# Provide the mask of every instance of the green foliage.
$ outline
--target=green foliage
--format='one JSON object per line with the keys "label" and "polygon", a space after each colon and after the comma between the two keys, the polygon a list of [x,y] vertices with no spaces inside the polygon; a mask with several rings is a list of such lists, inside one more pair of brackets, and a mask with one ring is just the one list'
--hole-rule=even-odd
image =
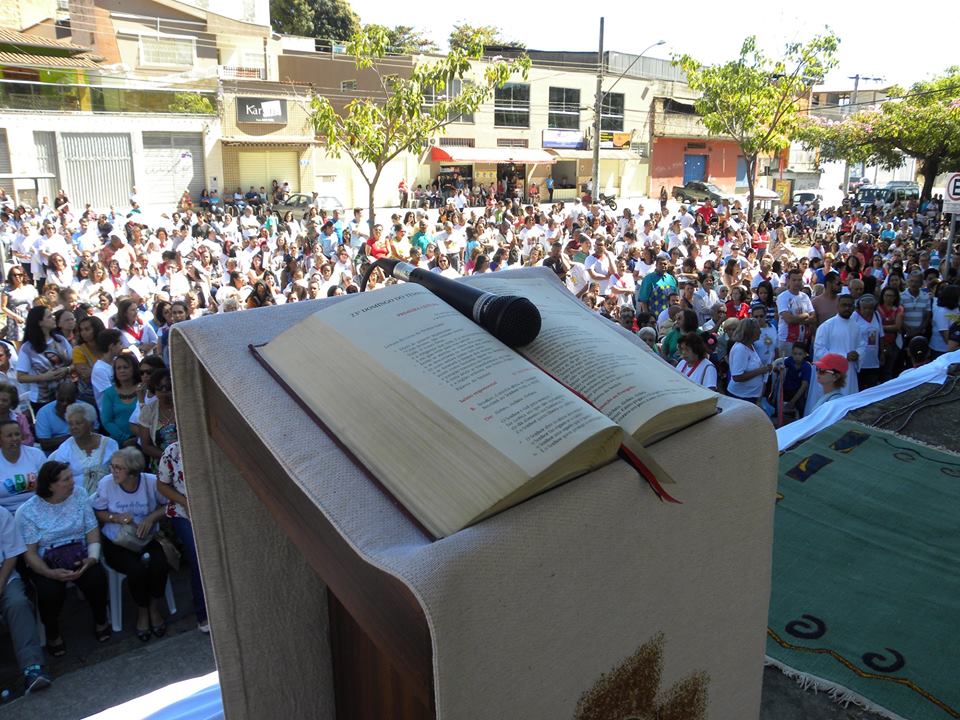
{"label": "green foliage", "polygon": [[509,41],[503,38],[501,29],[497,26],[487,25],[474,26],[462,21],[454,25],[448,39],[450,50],[464,51],[478,38],[481,46],[490,45],[503,45],[520,48],[526,47],[522,43],[515,41]]}
{"label": "green foliage", "polygon": [[309,37],[313,35],[314,31],[315,8],[310,0],[270,0],[270,13],[273,30],[279,33]]}
{"label": "green foliage", "polygon": [[375,27],[386,33],[387,41],[387,49],[389,53],[402,54],[434,53],[439,51],[438,45],[427,37],[424,32],[412,26],[400,25],[390,28],[375,24],[368,24],[364,29],[371,29]]}
{"label": "green foliage", "polygon": [[[414,65],[409,77],[383,73],[380,65],[389,47],[389,32],[384,26],[371,25],[354,35],[348,46],[359,69],[372,69],[380,79],[381,91],[378,98],[354,98],[338,113],[327,98],[315,95],[310,101],[311,121],[318,136],[324,141],[328,155],[347,155],[367,182],[369,189],[371,222],[373,217],[373,193],[384,167],[403,152],[421,153],[428,147],[430,139],[443,132],[453,118],[472,113],[516,72],[526,78],[530,63],[526,55],[512,61],[498,61],[475,66],[482,54],[483,47],[480,35],[476,33],[466,38],[462,49],[452,50],[444,57]],[[459,80],[460,92],[454,95],[444,94]],[[434,103],[424,104],[424,95],[434,95]]]}
{"label": "green foliage", "polygon": [[174,112],[192,114],[216,114],[216,109],[213,103],[208,97],[194,93],[179,92],[174,94],[168,110]]}
{"label": "green foliage", "polygon": [[861,162],[891,169],[901,166],[906,155],[919,160],[924,180],[924,197],[929,197],[935,177],[941,172],[960,170],[960,67],[952,66],[942,75],[931,80],[916,82],[908,89],[897,86],[888,89],[888,99],[877,108],[855,108],[853,114],[835,122],[814,116],[805,119],[800,130],[801,139],[807,147],[819,150],[822,159]]}
{"label": "green foliage", "polygon": [[722,64],[706,66],[689,55],[675,56],[674,63],[686,73],[689,87],[700,94],[695,106],[705,126],[712,134],[729,136],[737,142],[745,158],[750,192],[749,213],[752,220],[754,177],[758,156],[787,147],[799,133],[801,104],[808,95],[811,86],[820,82],[836,63],[835,54],[840,40],[832,32],[828,31],[805,44],[791,43],[787,45],[781,58],[769,58],[757,47],[756,36],[747,37],[742,44],[739,58]]}
{"label": "green foliage", "polygon": [[347,41],[360,30],[359,18],[353,10],[347,0],[309,0],[314,7],[313,36],[325,44],[330,41]]}

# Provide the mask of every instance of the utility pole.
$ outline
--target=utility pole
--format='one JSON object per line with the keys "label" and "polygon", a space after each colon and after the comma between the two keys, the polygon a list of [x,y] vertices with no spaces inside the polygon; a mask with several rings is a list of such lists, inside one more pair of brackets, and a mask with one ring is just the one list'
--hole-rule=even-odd
{"label": "utility pole", "polygon": [[596,202],[599,197],[599,166],[602,99],[602,88],[604,69],[603,47],[604,41],[604,17],[600,17],[600,22],[598,60],[595,103],[593,150],[593,169],[591,193],[591,200]]}
{"label": "utility pole", "polygon": [[[874,77],[862,77],[859,73],[848,78],[854,80],[854,87],[850,102],[845,110],[844,115],[849,117],[852,108],[856,108],[858,103],[858,96],[859,84],[861,80],[868,81],[882,81],[884,78]],[[842,190],[845,196],[849,193],[850,168],[849,161],[845,161],[844,166],[844,174]]]}

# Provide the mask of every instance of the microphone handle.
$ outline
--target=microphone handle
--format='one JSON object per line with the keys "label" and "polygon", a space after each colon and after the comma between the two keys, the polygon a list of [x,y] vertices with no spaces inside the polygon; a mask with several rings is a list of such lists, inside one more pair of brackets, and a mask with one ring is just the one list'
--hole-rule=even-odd
{"label": "microphone handle", "polygon": [[393,277],[405,281],[422,285],[442,299],[449,305],[475,322],[480,323],[484,307],[498,296],[476,288],[470,285],[447,278],[431,271],[416,267],[408,263],[400,262],[393,269]]}

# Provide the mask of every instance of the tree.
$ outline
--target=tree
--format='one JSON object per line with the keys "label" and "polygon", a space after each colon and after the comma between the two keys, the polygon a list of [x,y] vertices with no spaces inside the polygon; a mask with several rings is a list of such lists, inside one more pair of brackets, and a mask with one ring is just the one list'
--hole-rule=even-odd
{"label": "tree", "polygon": [[878,107],[857,109],[850,115],[837,122],[814,116],[807,118],[801,127],[801,140],[807,147],[819,150],[822,159],[858,162],[894,169],[903,165],[905,155],[914,158],[919,162],[919,171],[923,178],[921,199],[930,199],[935,178],[942,172],[960,170],[960,67],[952,66],[942,75],[931,80],[916,82],[908,89],[897,86],[888,89],[888,99]]}
{"label": "tree", "polygon": [[737,142],[745,160],[749,195],[748,220],[752,222],[754,209],[754,184],[759,156],[787,147],[798,134],[802,104],[812,85],[821,82],[826,73],[836,64],[835,53],[840,40],[830,31],[823,35],[814,37],[808,44],[791,43],[786,46],[783,57],[779,59],[769,58],[758,49],[755,36],[745,38],[738,59],[722,64],[706,66],[688,55],[676,56],[673,61],[686,73],[689,87],[701,94],[695,105],[704,125],[712,134],[729,136]]}
{"label": "tree", "polygon": [[216,114],[217,110],[214,104],[209,97],[194,93],[178,92],[173,94],[173,98],[170,104],[169,108],[171,112],[194,114]]}
{"label": "tree", "polygon": [[487,25],[474,26],[462,21],[454,25],[448,39],[450,50],[464,50],[474,39],[479,39],[481,46],[492,45],[502,45],[520,48],[526,47],[521,43],[516,41],[508,41],[503,38],[501,29],[497,26]]}
{"label": "tree", "polygon": [[412,26],[400,25],[390,28],[380,25],[370,24],[366,28],[376,27],[382,29],[386,34],[388,40],[387,45],[388,52],[398,54],[434,53],[439,51],[438,45],[427,37],[422,31]]}
{"label": "tree", "polygon": [[[327,155],[338,156],[345,154],[357,168],[368,186],[369,222],[373,225],[375,189],[385,167],[403,152],[423,153],[433,137],[444,132],[447,125],[460,116],[472,113],[515,73],[521,73],[525,79],[530,63],[526,56],[510,61],[501,60],[485,64],[481,72],[473,70],[472,63],[482,57],[482,43],[479,34],[470,35],[461,49],[452,50],[444,57],[431,62],[415,64],[409,77],[384,73],[381,62],[387,53],[388,37],[382,26],[370,26],[353,36],[348,47],[359,69],[373,69],[380,81],[382,94],[379,98],[354,98],[338,115],[327,97],[315,95],[310,99],[310,119],[319,137],[325,142]],[[458,93],[445,94],[448,88],[459,87]],[[432,96],[432,102],[424,103],[424,95]]]}
{"label": "tree", "polygon": [[273,30],[279,33],[302,36],[311,36],[314,31],[315,10],[310,0],[270,0],[270,13]]}
{"label": "tree", "polygon": [[352,9],[347,0],[309,0],[314,6],[314,12],[313,35],[322,47],[328,47],[331,41],[341,41],[346,42],[360,30],[359,17]]}

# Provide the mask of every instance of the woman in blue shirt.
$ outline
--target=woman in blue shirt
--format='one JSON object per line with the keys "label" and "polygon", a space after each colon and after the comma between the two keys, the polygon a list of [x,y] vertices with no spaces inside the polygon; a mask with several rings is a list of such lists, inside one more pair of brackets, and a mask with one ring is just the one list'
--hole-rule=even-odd
{"label": "woman in blue shirt", "polygon": [[122,446],[135,443],[136,439],[130,429],[130,418],[137,406],[141,377],[139,365],[134,357],[128,354],[121,354],[115,358],[113,368],[113,384],[106,389],[101,397],[100,414],[102,424],[109,436]]}

